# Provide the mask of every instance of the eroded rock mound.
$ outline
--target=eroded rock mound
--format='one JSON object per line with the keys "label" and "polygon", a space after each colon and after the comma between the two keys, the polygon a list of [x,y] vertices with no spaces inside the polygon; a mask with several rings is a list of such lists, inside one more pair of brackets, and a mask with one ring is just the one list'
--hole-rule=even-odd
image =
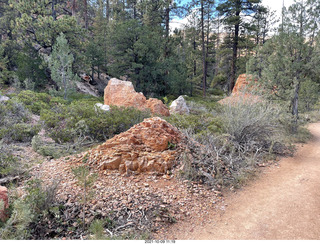
{"label": "eroded rock mound", "polygon": [[165,116],[169,116],[170,114],[168,108],[160,100],[153,98],[147,100],[145,96],[141,93],[136,92],[133,85],[130,81],[125,81],[114,78],[112,78],[105,89],[104,94],[104,104],[109,105],[121,106],[130,107],[134,107],[141,110],[150,109],[152,113]]}
{"label": "eroded rock mound", "polygon": [[118,170],[122,173],[128,173],[134,171],[139,173],[144,172],[148,172],[165,173],[172,168],[177,155],[176,144],[181,141],[182,135],[176,128],[164,120],[158,117],[154,117],[152,118],[146,119],[141,123],[134,126],[130,129],[110,139],[103,144],[85,153],[82,158],[86,155],[88,163],[97,167],[102,170]]}

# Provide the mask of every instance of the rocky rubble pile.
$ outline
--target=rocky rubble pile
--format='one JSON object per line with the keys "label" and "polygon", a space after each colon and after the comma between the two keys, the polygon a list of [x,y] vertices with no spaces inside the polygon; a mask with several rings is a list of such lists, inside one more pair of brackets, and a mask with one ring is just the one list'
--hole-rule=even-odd
{"label": "rocky rubble pile", "polygon": [[[144,174],[125,176],[115,171],[99,171],[99,176],[92,189],[93,196],[88,203],[85,210],[85,220],[88,225],[95,219],[103,219],[108,220],[109,225],[105,227],[105,234],[110,237],[115,236],[132,234],[139,235],[150,231],[156,235],[164,232],[168,225],[181,220],[190,221],[199,216],[208,217],[212,207],[217,208],[223,200],[220,192],[211,189],[207,189],[205,185],[200,184],[186,180],[181,182],[174,174],[161,176],[149,174]],[[80,238],[80,234],[82,227],[78,220],[82,218],[81,203],[81,197],[84,191],[79,187],[71,169],[76,166],[70,163],[69,158],[54,160],[39,165],[32,173],[33,177],[40,177],[47,186],[57,181],[60,181],[56,197],[64,207],[59,214],[62,220],[56,219],[50,220],[51,224],[43,223],[44,228],[43,233],[50,233],[56,237],[69,239]],[[57,233],[57,229],[62,229],[61,233]],[[89,237],[81,236],[85,239]],[[69,229],[73,231],[64,231]],[[135,238],[131,236],[130,239]]]}
{"label": "rocky rubble pile", "polygon": [[130,81],[125,81],[114,78],[112,78],[108,83],[104,91],[104,104],[107,105],[123,106],[128,107],[133,107],[142,110],[150,109],[150,111],[154,114],[165,116],[169,116],[170,114],[168,109],[162,102],[162,101],[154,98],[150,98],[147,100],[145,96],[141,93],[136,92],[133,85]]}
{"label": "rocky rubble pile", "polygon": [[174,127],[164,120],[158,117],[154,117],[152,118],[146,119],[141,123],[134,126],[127,131],[115,136],[97,147],[83,154],[76,161],[82,161],[86,156],[86,162],[95,168],[102,170],[119,170],[121,174],[135,172],[139,173],[144,172],[154,172],[163,174],[172,168],[176,157],[177,151],[173,150],[180,141],[183,135]]}

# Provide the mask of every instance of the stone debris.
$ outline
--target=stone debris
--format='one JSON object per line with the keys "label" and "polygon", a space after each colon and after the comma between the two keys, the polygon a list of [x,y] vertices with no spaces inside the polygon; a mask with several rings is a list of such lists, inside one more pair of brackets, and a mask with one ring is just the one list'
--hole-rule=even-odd
{"label": "stone debris", "polygon": [[140,110],[144,110],[149,109],[154,114],[165,116],[169,116],[170,114],[168,108],[160,100],[153,98],[147,100],[145,96],[141,93],[136,92],[133,85],[130,81],[125,81],[114,78],[112,78],[108,83],[104,91],[104,104],[107,105],[123,106],[128,107],[133,107]]}
{"label": "stone debris", "polygon": [[179,96],[178,98],[171,103],[170,108],[170,113],[185,114],[189,114],[190,112],[190,111],[183,96]]}
{"label": "stone debris", "polygon": [[[142,233],[146,231],[151,231],[153,236],[166,232],[166,228],[173,223],[180,221],[191,221],[196,216],[208,217],[208,214],[213,207],[220,204],[222,197],[217,194],[211,189],[202,184],[195,182],[179,180],[178,173],[174,169],[171,174],[166,178],[155,174],[121,175],[115,171],[98,171],[99,176],[91,189],[94,193],[92,198],[88,202],[85,212],[85,217],[88,225],[95,219],[107,219],[114,224],[108,228],[108,235],[120,235],[125,232]],[[82,217],[81,204],[81,194],[83,191],[77,183],[71,169],[78,166],[65,157],[65,159],[53,160],[45,162],[33,170],[32,176],[41,178],[47,186],[58,180],[60,181],[56,197],[62,203],[66,206],[63,216],[68,216],[68,224],[81,228],[77,220]],[[68,238],[72,238],[72,232],[71,234]]]}
{"label": "stone debris", "polygon": [[158,117],[154,117],[152,118],[146,119],[141,123],[134,126],[127,131],[113,137],[97,147],[87,152],[83,153],[72,161],[81,162],[86,156],[86,161],[88,164],[101,170],[119,170],[121,174],[134,172],[138,173],[147,172],[153,172],[161,174],[164,174],[173,167],[177,154],[177,150],[174,150],[177,145],[182,139],[182,134],[174,127],[164,120]]}

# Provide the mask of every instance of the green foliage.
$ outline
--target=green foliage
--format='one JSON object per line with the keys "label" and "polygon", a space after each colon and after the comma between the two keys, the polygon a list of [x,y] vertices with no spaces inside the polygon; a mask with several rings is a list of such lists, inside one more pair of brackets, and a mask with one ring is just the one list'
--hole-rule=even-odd
{"label": "green foliage", "polygon": [[43,109],[48,109],[50,108],[50,104],[52,97],[49,95],[45,93],[39,93],[28,90],[23,90],[17,95],[12,97],[21,103],[30,111],[35,114],[40,115],[40,111]]}
{"label": "green foliage", "polygon": [[69,105],[64,105],[60,104],[51,108],[50,110],[42,110],[40,118],[44,121],[46,129],[51,137],[57,142],[75,142],[79,139],[87,138],[91,138],[92,140],[103,141],[112,137],[115,135],[127,130],[134,125],[143,121],[143,119],[149,117],[149,113],[132,108],[111,107],[111,111],[107,112],[102,111],[97,108],[95,109],[94,105],[99,101],[95,100],[87,100],[85,99],[73,102]]}
{"label": "green foliage", "polygon": [[17,199],[13,204],[13,210],[10,217],[5,224],[0,230],[0,239],[7,240],[25,240],[29,238],[30,236],[30,231],[28,228],[29,224],[31,223],[34,216],[31,210],[29,205],[25,203],[26,202],[22,199]]}
{"label": "green foliage", "polygon": [[31,143],[33,150],[43,156],[53,158],[59,158],[65,155],[69,154],[68,149],[60,145],[53,142],[47,142],[42,140],[41,136],[37,135],[33,137]]}
{"label": "green foliage", "polygon": [[55,200],[55,195],[58,185],[57,181],[51,185],[45,186],[44,186],[42,181],[38,179],[31,179],[33,180],[29,180],[26,184],[26,188],[27,194],[24,200],[29,206],[34,216],[38,216],[51,207]]}
{"label": "green foliage", "polygon": [[[17,68],[16,75],[18,76],[19,80],[25,83],[21,85],[26,89],[34,88],[31,90],[38,89],[44,87],[45,83],[47,79],[45,72],[46,65],[40,57],[38,53],[35,49],[28,47],[30,48],[25,48],[20,52],[18,53],[16,63],[17,61]],[[25,81],[29,81],[30,84],[27,83],[27,85]]]}
{"label": "green foliage", "polygon": [[167,121],[176,127],[180,129],[189,129],[195,133],[197,135],[208,133],[220,134],[223,133],[223,127],[222,120],[219,118],[210,113],[203,113],[205,114],[196,115],[192,114],[188,115],[180,115],[176,114],[169,116],[171,117],[166,118]]}
{"label": "green foliage", "polygon": [[7,176],[14,176],[20,173],[23,169],[23,168],[20,162],[17,157],[14,156],[14,149],[11,145],[7,145],[0,140],[0,178],[3,178]]}
{"label": "green foliage", "polygon": [[82,209],[83,219],[82,217],[83,225],[83,231],[85,228],[85,208],[87,204],[87,201],[93,197],[94,191],[91,189],[95,182],[98,176],[98,174],[90,172],[90,168],[86,165],[87,158],[87,154],[83,160],[83,165],[81,165],[75,168],[72,168],[72,171],[79,184],[82,189],[81,204],[82,202]]}
{"label": "green foliage", "polygon": [[14,201],[12,205],[12,209],[10,217],[3,226],[0,230],[0,239],[8,240],[9,239],[20,240],[24,240],[29,239],[32,235],[33,229],[29,227],[33,222],[37,222],[53,204],[55,200],[56,191],[58,184],[54,183],[51,185],[44,187],[41,180],[35,179],[33,180],[29,180],[26,185],[26,196],[23,198],[19,198]]}
{"label": "green foliage", "polygon": [[37,134],[40,130],[40,125],[35,124],[35,125],[30,124],[31,118],[29,111],[20,103],[12,99],[4,103],[0,103],[0,115],[1,119],[0,124],[0,139],[3,139],[7,141],[17,141],[24,142],[31,141],[32,137]]}
{"label": "green foliage", "polygon": [[105,221],[103,220],[95,219],[91,224],[89,228],[89,230],[92,234],[94,236],[90,239],[97,240],[103,240],[107,239],[104,233],[104,229]]}
{"label": "green foliage", "polygon": [[8,63],[9,61],[7,56],[6,56],[4,51],[5,51],[4,47],[0,42],[0,85],[5,83],[5,82],[9,80],[11,72],[8,69]]}
{"label": "green foliage", "polygon": [[276,134],[278,137],[281,133],[281,125],[278,118],[281,112],[281,110],[276,106],[269,102],[259,102],[255,103],[251,101],[245,100],[244,101],[225,105],[222,114],[224,131],[230,135],[232,140],[237,143],[241,147],[245,148],[248,150],[268,150]]}
{"label": "green foliage", "polygon": [[58,85],[60,90],[63,90],[64,99],[67,99],[68,92],[73,88],[73,84],[75,77],[72,71],[72,65],[74,61],[74,57],[70,50],[67,39],[66,39],[64,34],[61,32],[59,36],[57,37],[56,42],[53,47],[53,50],[50,56],[49,61],[49,66],[51,70],[51,77]]}
{"label": "green foliage", "polygon": [[308,80],[304,82],[301,85],[299,97],[300,98],[299,109],[302,112],[304,112],[312,110],[314,106],[317,102],[319,99],[319,85],[318,83]]}

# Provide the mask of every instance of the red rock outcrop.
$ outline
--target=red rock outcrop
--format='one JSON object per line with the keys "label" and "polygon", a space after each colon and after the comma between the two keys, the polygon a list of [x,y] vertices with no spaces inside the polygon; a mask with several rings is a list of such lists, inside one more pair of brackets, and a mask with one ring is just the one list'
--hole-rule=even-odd
{"label": "red rock outcrop", "polygon": [[6,211],[9,206],[8,201],[8,192],[6,187],[0,186],[0,220],[4,221],[8,218],[7,217]]}
{"label": "red rock outcrop", "polygon": [[150,109],[152,113],[165,116],[169,116],[170,114],[168,108],[160,100],[153,98],[147,100],[145,96],[141,93],[136,92],[131,82],[127,81],[120,80],[113,77],[108,83],[104,91],[104,104],[107,105],[123,106],[128,107],[134,107],[141,110]]}
{"label": "red rock outcrop", "polygon": [[113,137],[97,147],[83,154],[81,158],[82,160],[87,154],[87,163],[99,168],[101,170],[118,170],[122,173],[130,172],[134,171],[139,173],[144,172],[148,172],[165,173],[172,168],[177,155],[177,151],[170,148],[180,142],[182,138],[182,134],[173,126],[164,120],[158,117],[154,117],[152,118],[146,119],[141,123],[134,126],[127,131]]}
{"label": "red rock outcrop", "polygon": [[250,92],[256,87],[254,86],[250,87],[249,85],[252,81],[252,75],[241,74],[238,78],[232,91],[231,95],[219,101],[217,101],[221,104],[233,104],[241,102],[251,102],[255,103],[256,102],[261,101],[261,98],[259,96],[251,94]]}

